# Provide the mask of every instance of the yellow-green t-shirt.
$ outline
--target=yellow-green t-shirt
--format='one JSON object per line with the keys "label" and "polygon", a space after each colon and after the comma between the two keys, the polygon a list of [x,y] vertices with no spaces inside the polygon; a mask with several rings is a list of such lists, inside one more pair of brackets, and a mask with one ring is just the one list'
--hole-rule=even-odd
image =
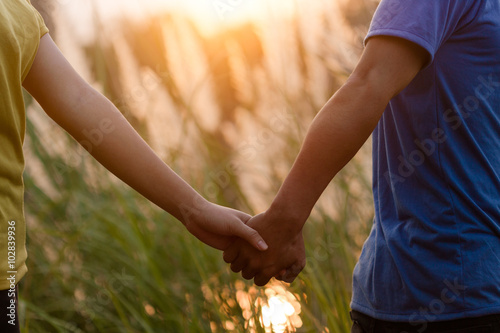
{"label": "yellow-green t-shirt", "polygon": [[22,176],[24,168],[23,144],[25,132],[25,108],[23,99],[22,84],[31,67],[38,49],[40,38],[48,31],[40,15],[28,0],[0,0],[0,7],[0,290],[9,289],[11,284],[10,276],[15,276],[15,284],[26,274],[27,268],[25,263],[27,256],[25,244],[26,232],[23,208],[24,189]]}

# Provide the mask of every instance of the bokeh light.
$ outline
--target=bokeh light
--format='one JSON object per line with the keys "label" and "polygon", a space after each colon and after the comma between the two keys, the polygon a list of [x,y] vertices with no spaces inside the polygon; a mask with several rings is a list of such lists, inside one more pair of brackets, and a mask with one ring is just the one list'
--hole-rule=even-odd
{"label": "bokeh light", "polygon": [[244,317],[248,324],[248,330],[250,333],[255,332],[255,315],[257,314],[259,320],[259,324],[269,333],[277,333],[294,332],[303,325],[300,317],[301,307],[298,297],[287,290],[284,284],[273,279],[271,282],[267,284],[264,290],[264,295],[257,295],[257,287],[250,287],[248,291],[244,290],[244,284],[240,281],[236,285],[237,291],[236,296],[238,303],[242,310]]}

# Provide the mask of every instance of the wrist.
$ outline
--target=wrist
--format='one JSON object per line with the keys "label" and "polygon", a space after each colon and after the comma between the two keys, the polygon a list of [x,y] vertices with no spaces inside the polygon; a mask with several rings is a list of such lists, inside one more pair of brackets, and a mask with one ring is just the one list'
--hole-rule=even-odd
{"label": "wrist", "polygon": [[179,212],[177,218],[182,223],[183,223],[187,228],[189,224],[199,224],[202,219],[207,216],[207,211],[210,207],[213,204],[207,200],[200,195],[196,195],[189,201],[180,203],[178,207]]}
{"label": "wrist", "polygon": [[280,200],[278,196],[273,202],[267,212],[270,216],[279,217],[279,219],[275,219],[284,222],[292,229],[296,231],[301,231],[310,214],[310,210],[303,206],[295,204],[293,202],[286,200]]}

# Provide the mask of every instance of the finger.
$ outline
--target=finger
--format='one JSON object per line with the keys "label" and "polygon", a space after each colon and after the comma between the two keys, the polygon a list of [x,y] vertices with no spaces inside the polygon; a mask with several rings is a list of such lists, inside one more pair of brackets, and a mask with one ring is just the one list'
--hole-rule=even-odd
{"label": "finger", "polygon": [[238,273],[244,269],[245,267],[245,266],[242,262],[238,262],[236,263],[231,263],[230,268],[234,273]]}
{"label": "finger", "polygon": [[233,242],[230,246],[225,249],[223,253],[223,259],[227,264],[234,262],[237,258],[239,254],[241,247],[242,242],[237,240],[238,241]]}
{"label": "finger", "polygon": [[236,241],[238,241],[239,238],[235,237],[227,237],[226,245],[223,249],[219,249],[224,252],[230,248]]}
{"label": "finger", "polygon": [[288,268],[286,272],[282,277],[282,281],[289,283],[291,283],[295,280],[298,275],[304,268],[306,264],[305,260],[296,263],[289,268]]}
{"label": "finger", "polygon": [[242,212],[238,210],[237,209],[236,214],[246,225],[248,222],[252,217],[252,216],[246,213]]}
{"label": "finger", "polygon": [[241,222],[239,223],[234,223],[230,225],[230,230],[231,234],[239,237],[245,240],[255,248],[261,251],[264,251],[268,249],[268,245],[267,244],[258,232],[247,225]]}
{"label": "finger", "polygon": [[279,273],[275,275],[275,277],[276,279],[281,281],[283,280],[283,276],[287,273],[287,269],[282,269]]}
{"label": "finger", "polygon": [[271,278],[278,274],[278,268],[275,267],[277,266],[271,265],[262,269],[258,272],[254,278],[254,283],[259,286],[263,286],[268,283]]}
{"label": "finger", "polygon": [[287,270],[287,272],[281,277],[280,281],[282,281],[287,283],[291,283],[295,280],[298,275],[294,270]]}
{"label": "finger", "polygon": [[254,277],[254,282],[257,286],[261,286],[261,287],[266,285],[272,277],[272,275],[269,275],[259,274]]}
{"label": "finger", "polygon": [[236,260],[232,262],[230,267],[233,272],[237,273],[241,271],[248,266],[248,260],[243,256],[239,255],[236,259]]}
{"label": "finger", "polygon": [[242,270],[242,277],[246,279],[246,280],[250,280],[254,278],[257,272],[256,269],[254,269],[249,266],[246,267],[246,268]]}

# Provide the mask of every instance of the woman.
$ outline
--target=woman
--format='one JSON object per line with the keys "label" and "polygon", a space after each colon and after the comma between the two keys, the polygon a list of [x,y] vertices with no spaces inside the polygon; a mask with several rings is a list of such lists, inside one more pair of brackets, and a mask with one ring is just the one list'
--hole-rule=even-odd
{"label": "woman", "polygon": [[22,92],[22,86],[37,100],[48,115],[69,133],[105,167],[151,201],[180,220],[192,234],[205,243],[220,250],[226,249],[234,236],[243,238],[262,251],[268,247],[258,233],[244,224],[251,218],[246,214],[208,202],[178,176],[157,156],[128,123],[114,105],[102,95],[96,91],[77,74],[55,45],[40,15],[27,0],[2,0],[0,6],[0,137],[0,249],[4,254],[0,262],[0,305],[2,313],[0,321],[0,332],[19,332],[17,312],[17,283],[26,273],[25,225],[23,213],[23,189],[22,173],[24,169],[24,160],[22,148],[25,129],[25,113]]}

